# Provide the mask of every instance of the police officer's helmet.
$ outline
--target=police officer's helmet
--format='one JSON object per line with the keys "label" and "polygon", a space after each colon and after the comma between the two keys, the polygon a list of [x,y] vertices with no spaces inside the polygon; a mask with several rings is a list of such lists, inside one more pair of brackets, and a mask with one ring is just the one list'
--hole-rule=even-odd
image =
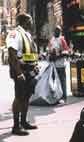
{"label": "police officer's helmet", "polygon": [[59,36],[62,30],[60,26],[58,24],[55,28],[54,32],[54,36],[56,37],[60,37]]}
{"label": "police officer's helmet", "polygon": [[80,120],[84,121],[84,107],[81,111],[80,116]]}
{"label": "police officer's helmet", "polygon": [[21,13],[17,15],[16,20],[17,25],[25,26],[23,25],[25,25],[30,27],[33,23],[33,21],[31,15],[30,15],[26,13]]}

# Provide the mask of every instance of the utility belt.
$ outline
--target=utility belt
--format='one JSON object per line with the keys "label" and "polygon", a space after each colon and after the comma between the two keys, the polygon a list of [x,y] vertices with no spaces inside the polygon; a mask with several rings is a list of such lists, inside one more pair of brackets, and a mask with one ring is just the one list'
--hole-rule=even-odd
{"label": "utility belt", "polygon": [[18,58],[20,62],[26,71],[27,68],[29,68],[29,70],[32,70],[35,65],[35,62],[39,61],[38,60],[38,54],[36,53],[24,53],[22,57],[18,57]]}
{"label": "utility belt", "polygon": [[[26,74],[27,76],[30,76],[30,77],[35,77],[36,75],[35,71],[34,71],[34,69],[37,63],[37,58],[35,58],[34,56],[35,56],[35,53],[34,56],[29,55],[29,57],[27,56],[27,58],[25,60],[22,57],[17,58],[19,59],[20,65],[22,70],[22,69],[24,74]],[[30,56],[32,57],[34,57],[34,58],[29,58]]]}

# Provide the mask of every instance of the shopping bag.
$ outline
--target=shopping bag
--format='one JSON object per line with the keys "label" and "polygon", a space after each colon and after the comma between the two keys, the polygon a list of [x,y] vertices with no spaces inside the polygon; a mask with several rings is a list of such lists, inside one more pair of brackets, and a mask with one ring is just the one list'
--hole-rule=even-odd
{"label": "shopping bag", "polygon": [[47,97],[48,95],[52,95],[50,93],[48,82],[49,77],[49,73],[50,67],[48,66],[42,74],[42,75],[37,83],[36,88],[35,86],[35,91],[34,95],[31,96],[30,100],[30,104],[37,105],[39,104],[40,105],[44,104],[45,101],[45,104],[50,104],[54,103],[50,101],[52,100],[48,100]]}
{"label": "shopping bag", "polygon": [[49,83],[49,86],[51,91],[54,92],[55,92],[57,88],[57,85],[56,78],[57,80],[56,75],[56,70],[53,64],[52,64],[50,68]]}
{"label": "shopping bag", "polygon": [[59,99],[62,97],[63,93],[62,87],[61,84],[58,73],[57,72],[55,64],[52,62],[50,65],[50,69],[49,82],[49,86],[50,90],[58,100]]}
{"label": "shopping bag", "polygon": [[[31,96],[33,97],[30,98],[30,103],[32,104],[39,105],[37,104],[41,105],[42,102],[46,102],[45,103],[50,105],[55,104],[57,103],[62,96],[63,94],[60,81],[58,75],[54,64],[52,63],[49,64],[49,65],[42,74],[42,75],[40,79],[37,83],[36,87],[35,88],[35,94]],[[49,80],[50,82],[50,77],[52,77],[51,75],[51,71],[53,71],[54,69],[55,76],[55,80],[54,85],[50,86]]]}

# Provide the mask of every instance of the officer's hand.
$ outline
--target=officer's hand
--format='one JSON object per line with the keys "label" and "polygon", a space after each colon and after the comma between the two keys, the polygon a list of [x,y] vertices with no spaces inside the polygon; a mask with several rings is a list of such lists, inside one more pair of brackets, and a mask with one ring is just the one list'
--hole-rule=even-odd
{"label": "officer's hand", "polygon": [[21,74],[17,76],[18,81],[19,80],[23,80],[24,82],[26,78],[25,77],[23,73],[21,73]]}

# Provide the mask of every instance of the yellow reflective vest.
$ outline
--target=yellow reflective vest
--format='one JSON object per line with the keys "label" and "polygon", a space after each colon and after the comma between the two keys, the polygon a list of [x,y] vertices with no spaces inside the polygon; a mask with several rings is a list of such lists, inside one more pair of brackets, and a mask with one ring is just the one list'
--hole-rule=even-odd
{"label": "yellow reflective vest", "polygon": [[31,45],[30,41],[26,35],[25,36],[24,30],[20,27],[19,26],[18,30],[20,33],[24,41],[25,50],[25,54],[24,52],[22,57],[23,61],[37,61],[38,59],[38,54],[32,51],[31,50]]}

